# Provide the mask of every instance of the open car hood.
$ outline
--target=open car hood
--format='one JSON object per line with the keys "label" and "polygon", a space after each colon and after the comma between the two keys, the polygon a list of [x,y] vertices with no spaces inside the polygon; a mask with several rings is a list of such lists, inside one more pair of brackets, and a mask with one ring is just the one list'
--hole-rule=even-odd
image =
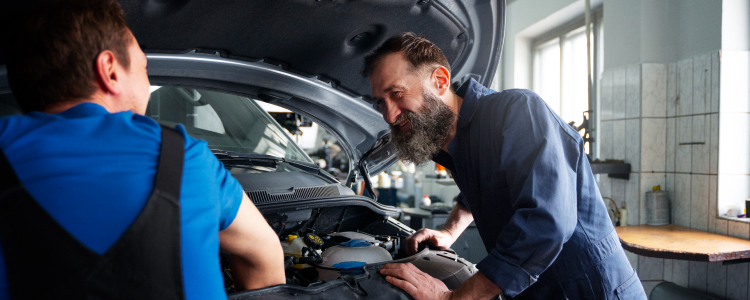
{"label": "open car hood", "polygon": [[[371,91],[369,81],[360,75],[365,57],[389,37],[401,32],[410,31],[424,36],[441,47],[451,64],[455,86],[473,78],[484,85],[491,84],[499,60],[504,34],[505,0],[369,0],[355,1],[333,0],[302,0],[208,1],[186,0],[121,0],[130,27],[149,59],[149,76],[153,85],[180,85],[225,91],[255,98],[287,108],[315,120],[333,134],[350,157],[351,170],[357,170],[356,163],[368,154],[365,160],[368,171],[376,174],[396,161],[396,152],[390,141],[389,128],[380,115],[369,103]],[[0,79],[0,89],[7,89],[7,82]],[[4,58],[0,54],[0,64],[4,64]]]}

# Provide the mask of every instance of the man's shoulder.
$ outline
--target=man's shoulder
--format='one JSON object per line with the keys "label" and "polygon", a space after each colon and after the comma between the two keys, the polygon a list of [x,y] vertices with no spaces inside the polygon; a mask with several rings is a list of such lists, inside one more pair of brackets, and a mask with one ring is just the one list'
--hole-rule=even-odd
{"label": "man's shoulder", "polygon": [[548,110],[546,103],[539,95],[532,91],[527,89],[508,89],[498,92],[489,93],[479,97],[480,101],[479,107],[481,111],[488,113],[495,114],[503,111],[507,113],[521,109],[535,111],[538,113],[547,112]]}
{"label": "man's shoulder", "polygon": [[497,92],[485,94],[480,98],[484,99],[501,100],[510,101],[543,101],[541,97],[533,91],[526,89],[507,89]]}

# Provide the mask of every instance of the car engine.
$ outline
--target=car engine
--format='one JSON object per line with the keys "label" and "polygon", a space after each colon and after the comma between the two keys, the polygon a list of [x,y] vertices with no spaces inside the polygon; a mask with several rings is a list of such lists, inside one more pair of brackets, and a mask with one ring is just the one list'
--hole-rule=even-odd
{"label": "car engine", "polygon": [[[285,286],[314,289],[341,280],[347,281],[359,275],[363,281],[381,274],[374,274],[379,267],[387,263],[410,262],[423,271],[441,280],[450,288],[456,288],[477,271],[473,264],[459,257],[450,249],[444,250],[421,248],[419,252],[411,256],[406,254],[403,240],[414,231],[392,218],[380,215],[365,207],[353,206],[326,207],[271,213],[263,212],[265,218],[278,235],[284,252],[287,283]],[[221,260],[226,292],[229,296],[236,292],[230,269],[231,255],[221,252]],[[243,299],[251,295],[243,292]],[[365,277],[361,277],[361,273],[367,273]]]}

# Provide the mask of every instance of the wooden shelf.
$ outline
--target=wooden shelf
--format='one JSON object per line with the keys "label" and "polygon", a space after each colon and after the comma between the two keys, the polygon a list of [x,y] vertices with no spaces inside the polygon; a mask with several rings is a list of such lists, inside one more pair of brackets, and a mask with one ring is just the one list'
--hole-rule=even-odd
{"label": "wooden shelf", "polygon": [[620,240],[624,249],[636,254],[651,257],[683,260],[712,262],[717,261],[730,261],[750,258],[750,241],[743,239],[708,232],[673,224],[660,226],[640,225],[634,226],[616,227]]}

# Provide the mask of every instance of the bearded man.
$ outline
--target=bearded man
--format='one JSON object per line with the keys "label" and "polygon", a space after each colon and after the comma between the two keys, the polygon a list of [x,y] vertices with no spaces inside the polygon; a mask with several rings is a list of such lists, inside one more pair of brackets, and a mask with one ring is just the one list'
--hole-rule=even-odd
{"label": "bearded man", "polygon": [[501,294],[519,299],[647,299],[637,275],[628,261],[609,218],[590,168],[581,137],[544,103],[539,96],[528,90],[492,91],[471,79],[454,92],[451,88],[450,65],[441,50],[428,40],[410,33],[404,33],[391,38],[366,59],[363,75],[369,78],[373,93],[373,103],[389,124],[401,159],[419,164],[431,159],[449,169],[461,191],[458,202],[442,230],[420,229],[406,240],[407,252],[415,253],[419,243],[429,241],[441,248],[448,248],[473,220],[489,254],[477,266],[478,272],[457,289],[452,292],[440,281],[422,272],[410,264],[389,264],[380,269],[388,282],[404,290],[416,299],[486,299]]}

